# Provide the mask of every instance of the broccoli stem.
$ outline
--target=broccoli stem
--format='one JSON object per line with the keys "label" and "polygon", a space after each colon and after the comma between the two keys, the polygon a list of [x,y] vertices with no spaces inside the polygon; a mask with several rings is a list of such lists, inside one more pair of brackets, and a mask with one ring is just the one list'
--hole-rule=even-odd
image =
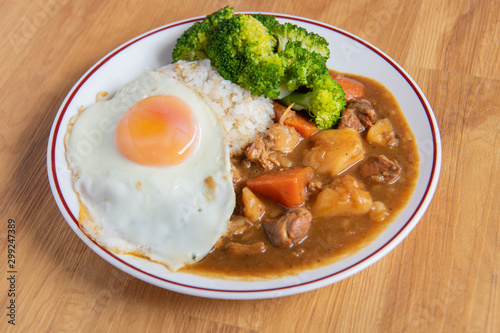
{"label": "broccoli stem", "polygon": [[294,91],[288,95],[279,100],[281,101],[280,102],[285,105],[289,105],[293,103],[295,103],[292,108],[292,109],[300,111],[301,110],[310,110],[311,102],[312,91],[309,91],[305,93],[302,93]]}

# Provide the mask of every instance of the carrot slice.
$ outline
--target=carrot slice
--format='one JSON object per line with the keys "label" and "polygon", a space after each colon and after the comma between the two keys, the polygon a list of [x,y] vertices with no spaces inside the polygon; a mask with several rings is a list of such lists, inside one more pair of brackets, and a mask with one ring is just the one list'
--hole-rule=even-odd
{"label": "carrot slice", "polygon": [[345,93],[346,97],[346,101],[348,102],[356,98],[363,98],[365,95],[365,89],[364,85],[360,82],[354,79],[346,77],[340,74],[330,71],[330,76],[338,82],[342,87]]}
{"label": "carrot slice", "polygon": [[[283,124],[293,127],[296,131],[302,135],[302,137],[306,138],[317,132],[318,130],[317,126],[313,123],[309,121],[304,117],[294,112],[284,118]],[[280,104],[275,102],[274,105],[274,109],[277,121],[278,121],[285,112],[286,111],[286,107]]]}
{"label": "carrot slice", "polygon": [[296,129],[296,131],[300,133],[305,139],[318,131],[318,128],[312,123],[307,120],[303,117],[299,115],[295,114],[297,115],[291,116],[289,117],[284,120],[284,124],[292,127]]}
{"label": "carrot slice", "polygon": [[307,183],[313,178],[313,170],[309,167],[301,167],[282,171],[273,171],[251,179],[247,181],[247,185],[252,191],[288,208],[302,205],[306,199]]}

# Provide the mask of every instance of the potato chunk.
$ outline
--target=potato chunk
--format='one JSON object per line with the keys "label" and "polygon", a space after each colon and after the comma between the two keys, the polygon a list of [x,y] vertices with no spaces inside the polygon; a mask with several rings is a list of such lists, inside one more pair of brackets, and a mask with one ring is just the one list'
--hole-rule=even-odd
{"label": "potato chunk", "polygon": [[329,187],[322,190],[311,205],[311,212],[315,218],[326,218],[338,216],[355,215],[360,215],[368,213],[372,208],[372,199],[370,194],[364,190],[364,186],[353,177],[349,175],[345,175],[337,180]]}
{"label": "potato chunk", "polygon": [[372,208],[369,214],[370,219],[377,222],[381,222],[385,220],[385,218],[389,216],[390,215],[388,211],[386,206],[382,202],[378,201],[374,201],[373,204]]}
{"label": "potato chunk", "polygon": [[362,138],[356,130],[351,128],[345,128],[341,129],[335,129],[322,131],[311,137],[312,143],[312,148],[307,149],[303,157],[303,163],[312,168],[318,173],[325,173],[332,176],[336,176],[363,159],[365,154],[362,142]]}
{"label": "potato chunk", "polygon": [[265,212],[265,206],[257,197],[248,187],[244,187],[242,191],[243,212],[246,217],[253,221],[257,221],[261,219]]}
{"label": "potato chunk", "polygon": [[375,144],[389,146],[391,147],[397,145],[398,141],[395,136],[395,134],[391,123],[389,119],[385,118],[377,121],[368,131],[366,135],[366,140],[371,144]]}

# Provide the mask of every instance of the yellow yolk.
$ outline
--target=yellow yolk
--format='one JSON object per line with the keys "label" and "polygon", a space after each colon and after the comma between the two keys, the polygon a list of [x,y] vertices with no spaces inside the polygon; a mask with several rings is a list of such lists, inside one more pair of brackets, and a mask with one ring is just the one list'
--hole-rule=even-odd
{"label": "yellow yolk", "polygon": [[124,115],[116,128],[115,139],[116,145],[121,154],[130,160],[141,165],[154,166],[169,166],[178,164],[186,160],[195,149],[198,135],[198,124],[189,106],[178,97],[167,95],[157,95],[143,99],[131,107]]}

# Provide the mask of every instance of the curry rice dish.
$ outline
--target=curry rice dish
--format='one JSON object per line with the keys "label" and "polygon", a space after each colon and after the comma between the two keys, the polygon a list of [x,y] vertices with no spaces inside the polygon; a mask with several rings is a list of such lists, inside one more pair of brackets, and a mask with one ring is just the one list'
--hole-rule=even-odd
{"label": "curry rice dish", "polygon": [[[415,139],[397,102],[386,88],[373,79],[330,71],[330,76],[343,85],[347,102],[338,124],[332,129],[319,130],[307,117],[307,113],[296,112],[267,98],[254,96],[248,91],[222,78],[208,60],[190,62],[180,61],[161,68],[155,74],[180,81],[201,96],[210,106],[223,128],[231,157],[229,161],[236,200],[236,206],[228,212],[227,231],[221,232],[206,248],[206,252],[191,255],[185,260],[157,260],[149,255],[132,251],[125,252],[166,264],[171,270],[218,277],[271,278],[292,274],[326,265],[356,251],[378,235],[391,223],[408,201],[414,189],[418,175],[419,159]],[[218,188],[208,181],[203,186],[210,190]],[[85,226],[85,219],[79,219],[80,225]],[[142,185],[136,189],[141,193]]]}

